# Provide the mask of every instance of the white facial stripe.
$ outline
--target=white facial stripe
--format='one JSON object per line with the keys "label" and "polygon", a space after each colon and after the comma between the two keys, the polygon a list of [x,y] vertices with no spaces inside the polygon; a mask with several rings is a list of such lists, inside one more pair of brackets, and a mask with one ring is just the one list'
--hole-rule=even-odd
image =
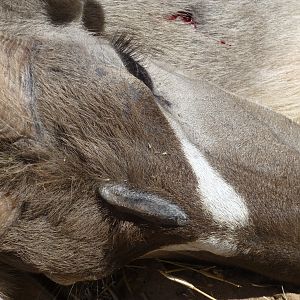
{"label": "white facial stripe", "polygon": [[[249,225],[249,213],[244,199],[235,192],[234,188],[227,183],[220,175],[217,171],[213,169],[197,147],[188,141],[187,137],[180,126],[168,112],[161,110],[169,122],[181,143],[183,151],[195,174],[198,181],[198,191],[203,209],[207,211],[212,217],[213,221],[220,225],[220,234],[217,232],[212,233],[208,238],[204,237],[200,237],[195,241],[184,244],[170,245],[159,249],[165,251],[207,251],[211,253],[225,257],[235,256],[237,253],[237,242],[234,231],[244,226]],[[210,235],[209,228],[205,234]]]}
{"label": "white facial stripe", "polygon": [[206,211],[211,214],[214,221],[221,226],[226,226],[232,233],[236,229],[249,225],[249,212],[246,204],[243,198],[235,192],[234,188],[227,183],[216,170],[213,169],[197,147],[190,142],[179,124],[166,112],[162,110],[162,111],[168,120],[174,131],[181,143],[183,151],[195,174],[198,181],[198,187],[197,189],[200,196],[201,203]]}
{"label": "white facial stripe", "polygon": [[198,191],[201,196],[201,200],[204,207],[213,217],[214,221],[222,225],[225,225],[231,229],[234,229],[245,226],[249,224],[249,213],[244,199],[235,192],[234,188],[227,183],[209,164],[198,149],[186,139],[182,139],[181,141],[184,152],[190,164],[191,165],[198,180]]}
{"label": "white facial stripe", "polygon": [[225,257],[230,257],[236,255],[237,249],[236,243],[233,239],[232,242],[229,238],[228,240],[221,239],[215,236],[212,236],[206,239],[198,239],[195,241],[184,244],[166,246],[159,249],[165,251],[177,252],[178,251],[206,251],[214,254],[217,255]]}

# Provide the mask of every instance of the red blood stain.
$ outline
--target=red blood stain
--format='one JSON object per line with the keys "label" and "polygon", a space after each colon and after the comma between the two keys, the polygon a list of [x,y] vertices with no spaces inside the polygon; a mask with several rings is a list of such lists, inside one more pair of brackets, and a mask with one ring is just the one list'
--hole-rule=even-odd
{"label": "red blood stain", "polygon": [[226,45],[231,47],[232,45],[227,43],[223,40],[219,40],[219,43],[223,45]]}
{"label": "red blood stain", "polygon": [[195,28],[196,28],[197,22],[195,21],[192,13],[185,11],[178,11],[178,12],[167,17],[167,19],[173,21],[177,20],[181,20],[182,22],[186,24],[191,25]]}
{"label": "red blood stain", "polygon": [[[167,17],[167,20],[174,21],[179,20],[186,24],[191,25],[196,29],[198,24],[194,19],[194,17],[192,13],[187,11],[179,11]],[[219,40],[212,36],[208,34],[202,34],[206,37],[216,41],[219,44],[229,47],[233,46],[232,45],[227,43],[224,39]]]}

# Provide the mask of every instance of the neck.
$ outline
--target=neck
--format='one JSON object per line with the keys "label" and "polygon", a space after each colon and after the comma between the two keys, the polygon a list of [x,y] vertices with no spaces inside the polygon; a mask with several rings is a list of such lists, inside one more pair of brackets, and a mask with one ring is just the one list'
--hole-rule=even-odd
{"label": "neck", "polygon": [[[196,81],[180,75],[169,72],[152,64],[148,70],[156,84],[154,92],[158,97],[161,108],[180,140],[186,157],[193,169],[198,181],[199,206],[211,222],[211,226],[204,235],[200,232],[198,240],[192,243],[167,247],[165,250],[205,251],[225,257],[231,257],[250,268],[248,262],[251,255],[256,263],[255,270],[270,275],[275,272],[268,270],[268,265],[279,266],[292,261],[299,265],[299,225],[300,208],[299,204],[300,184],[300,127],[295,123],[267,109],[238,98],[202,80]],[[285,277],[292,281],[299,275],[299,267],[296,267],[296,276]]]}

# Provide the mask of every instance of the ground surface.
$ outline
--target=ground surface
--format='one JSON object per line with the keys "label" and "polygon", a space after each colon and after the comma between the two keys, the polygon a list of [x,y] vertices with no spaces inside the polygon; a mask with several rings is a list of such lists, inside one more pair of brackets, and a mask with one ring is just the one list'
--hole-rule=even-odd
{"label": "ground surface", "polygon": [[[200,264],[194,265],[177,263],[173,261],[164,262],[156,260],[154,261],[142,261],[133,263],[129,265],[110,278],[90,284],[79,284],[71,287],[63,288],[53,287],[54,299],[59,300],[135,300],[187,300],[222,299],[226,300],[233,299],[278,300],[300,300],[300,288],[286,284],[273,282],[259,275],[242,270],[229,268],[224,268],[206,264]],[[186,287],[182,283],[178,283],[166,278],[162,273],[174,279],[174,277],[185,281],[191,287]],[[194,286],[198,291],[193,290]]]}
{"label": "ground surface", "polygon": [[[125,297],[119,299],[142,300],[148,299],[151,300],[161,300],[172,299],[176,300],[197,299],[208,299],[208,297],[182,285],[164,277],[158,270],[162,270],[169,275],[182,279],[191,284],[195,287],[216,299],[250,299],[254,298],[269,299],[277,299],[300,300],[300,295],[290,293],[300,293],[300,288],[272,283],[268,280],[258,275],[235,269],[223,269],[212,266],[191,266],[194,270],[183,270],[186,266],[182,268],[166,263],[153,263],[142,267],[146,269],[139,269],[132,267],[125,269],[127,280],[127,285],[124,293]],[[211,278],[207,276],[216,277]]]}

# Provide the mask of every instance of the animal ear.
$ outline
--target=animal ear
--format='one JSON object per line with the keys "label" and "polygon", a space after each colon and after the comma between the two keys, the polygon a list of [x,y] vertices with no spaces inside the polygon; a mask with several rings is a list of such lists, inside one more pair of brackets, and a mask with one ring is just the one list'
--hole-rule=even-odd
{"label": "animal ear", "polygon": [[28,41],[6,36],[0,36],[0,121],[0,140],[14,141],[20,138],[32,135],[34,130],[33,127],[32,115],[34,98],[34,86],[31,69],[31,50],[34,46]]}
{"label": "animal ear", "polygon": [[162,226],[172,226],[177,227],[186,225],[188,222],[188,218],[184,211],[176,205],[163,198],[153,194],[128,188],[127,186],[119,184],[107,184],[99,189],[101,197],[108,203],[120,211],[130,215],[136,216],[149,222]]}

